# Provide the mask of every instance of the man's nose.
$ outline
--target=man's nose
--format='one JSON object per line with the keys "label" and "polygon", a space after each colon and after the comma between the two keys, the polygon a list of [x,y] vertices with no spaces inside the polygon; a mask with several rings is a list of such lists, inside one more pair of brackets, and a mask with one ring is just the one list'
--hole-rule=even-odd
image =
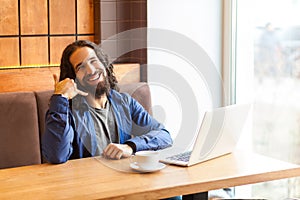
{"label": "man's nose", "polygon": [[87,74],[94,74],[96,70],[96,68],[90,63],[86,63],[85,66],[86,64],[85,69]]}

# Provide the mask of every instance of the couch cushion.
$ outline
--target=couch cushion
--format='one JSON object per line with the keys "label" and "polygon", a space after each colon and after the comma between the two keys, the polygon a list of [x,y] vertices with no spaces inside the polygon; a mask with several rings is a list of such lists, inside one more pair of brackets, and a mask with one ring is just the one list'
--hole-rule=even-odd
{"label": "couch cushion", "polygon": [[37,109],[36,99],[33,92],[20,92],[18,93],[0,93],[0,108],[1,112],[0,119],[0,138],[1,136],[0,145],[0,168],[5,168],[21,166],[26,165],[37,164],[41,163],[41,159],[38,124]]}

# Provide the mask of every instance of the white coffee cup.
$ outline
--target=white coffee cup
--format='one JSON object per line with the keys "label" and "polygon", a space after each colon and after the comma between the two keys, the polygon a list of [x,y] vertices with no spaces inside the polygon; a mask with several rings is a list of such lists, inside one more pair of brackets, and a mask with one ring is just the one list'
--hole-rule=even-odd
{"label": "white coffee cup", "polygon": [[159,161],[159,152],[155,151],[138,151],[140,152],[136,152],[134,156],[133,154],[130,159],[131,164],[135,164],[136,165],[140,168],[146,170],[150,170],[155,169],[158,167]]}

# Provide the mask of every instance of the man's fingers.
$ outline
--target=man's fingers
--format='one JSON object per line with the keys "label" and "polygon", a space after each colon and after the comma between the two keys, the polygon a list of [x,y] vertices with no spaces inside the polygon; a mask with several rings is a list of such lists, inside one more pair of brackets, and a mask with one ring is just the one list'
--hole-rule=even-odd
{"label": "man's fingers", "polygon": [[118,152],[115,157],[117,158],[115,159],[121,159],[121,158],[123,154],[123,152],[122,151],[118,151]]}
{"label": "man's fingers", "polygon": [[110,159],[120,159],[122,156],[122,150],[116,148],[114,149],[113,149],[111,153],[108,155]]}
{"label": "man's fingers", "polygon": [[74,87],[76,88],[74,88],[76,93],[83,96],[87,96],[89,94],[78,89],[76,83],[75,83]]}
{"label": "man's fingers", "polygon": [[103,153],[104,157],[111,159],[120,159],[122,157],[123,151],[120,149],[119,149],[117,145],[110,143],[112,144],[110,144],[105,148]]}
{"label": "man's fingers", "polygon": [[75,87],[75,92],[76,90],[77,94],[84,96],[87,96],[89,94],[87,93],[82,91],[76,88]]}
{"label": "man's fingers", "polygon": [[113,147],[110,143],[104,150],[103,152],[105,156],[107,156],[111,154],[113,150]]}

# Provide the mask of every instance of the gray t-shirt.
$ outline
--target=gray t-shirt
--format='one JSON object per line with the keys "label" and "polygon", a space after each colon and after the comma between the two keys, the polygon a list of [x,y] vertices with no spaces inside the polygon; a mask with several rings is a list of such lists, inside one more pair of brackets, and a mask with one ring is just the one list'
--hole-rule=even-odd
{"label": "gray t-shirt", "polygon": [[94,107],[89,106],[89,111],[91,115],[94,122],[95,130],[96,131],[97,143],[98,148],[97,149],[96,155],[101,155],[108,144],[113,143],[119,143],[119,136],[117,127],[115,119],[113,112],[113,110],[108,100],[104,109],[92,108]]}

